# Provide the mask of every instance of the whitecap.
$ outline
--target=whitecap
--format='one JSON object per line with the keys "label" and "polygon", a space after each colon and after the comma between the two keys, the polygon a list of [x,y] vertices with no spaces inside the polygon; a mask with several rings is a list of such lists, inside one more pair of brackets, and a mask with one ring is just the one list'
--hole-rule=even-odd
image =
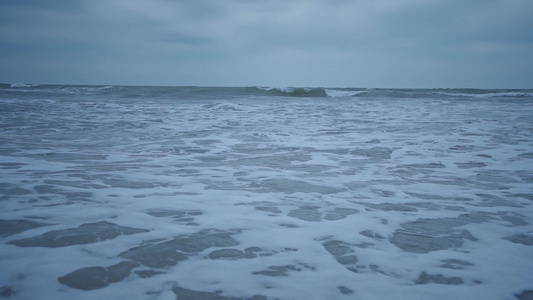
{"label": "whitecap", "polygon": [[10,87],[13,88],[22,88],[35,87],[39,86],[38,84],[34,84],[20,83],[14,83],[10,84]]}
{"label": "whitecap", "polygon": [[366,90],[347,90],[329,89],[325,89],[325,92],[328,97],[336,98],[339,97],[354,97],[363,94],[367,92]]}
{"label": "whitecap", "polygon": [[518,98],[529,97],[533,97],[533,93],[531,92],[513,91],[507,91],[505,92],[501,92],[479,93],[465,93],[443,92],[435,92],[435,94],[447,96],[457,97],[472,98],[485,99],[503,97],[513,97]]}

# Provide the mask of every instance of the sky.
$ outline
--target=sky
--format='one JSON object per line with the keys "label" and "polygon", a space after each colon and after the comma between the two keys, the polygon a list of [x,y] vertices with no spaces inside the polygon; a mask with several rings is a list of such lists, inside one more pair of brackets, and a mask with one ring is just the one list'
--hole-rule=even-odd
{"label": "sky", "polygon": [[312,87],[422,88],[533,88],[533,0],[527,0],[46,0],[0,0],[0,82],[10,83],[195,86],[289,86]]}

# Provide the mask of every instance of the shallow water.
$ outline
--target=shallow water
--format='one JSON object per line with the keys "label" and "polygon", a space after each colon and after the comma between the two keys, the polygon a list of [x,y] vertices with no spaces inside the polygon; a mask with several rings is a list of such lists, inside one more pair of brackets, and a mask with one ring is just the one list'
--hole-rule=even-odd
{"label": "shallow water", "polygon": [[533,102],[521,94],[496,97],[437,96],[427,97],[372,97],[344,91],[329,97],[299,97],[241,94],[185,98],[122,90],[120,94],[107,86],[103,95],[88,89],[66,93],[17,91],[11,87],[0,96],[0,295],[14,299],[354,299],[434,299],[454,297],[458,299],[530,299],[533,288]]}

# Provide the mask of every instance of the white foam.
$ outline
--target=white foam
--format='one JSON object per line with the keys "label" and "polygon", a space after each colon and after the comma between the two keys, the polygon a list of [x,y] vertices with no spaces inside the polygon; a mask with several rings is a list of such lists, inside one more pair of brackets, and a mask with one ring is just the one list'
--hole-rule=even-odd
{"label": "white foam", "polygon": [[334,97],[332,98],[341,97],[352,97],[363,94],[367,92],[366,90],[360,91],[361,90],[356,91],[352,90],[343,90],[329,89],[325,89],[326,95],[329,97]]}
{"label": "white foam", "polygon": [[38,84],[34,84],[20,83],[14,83],[10,84],[10,87],[13,88],[22,88],[35,87],[39,86]]}
{"label": "white foam", "polygon": [[[97,100],[86,94],[81,100],[56,99],[53,106],[24,98],[12,107],[21,109],[10,113],[0,112],[3,131],[0,161],[0,220],[29,220],[51,224],[0,237],[0,287],[10,287],[19,299],[44,299],[177,298],[172,289],[176,285],[187,289],[206,292],[222,291],[222,296],[246,298],[261,294],[271,299],[409,299],[470,298],[505,299],[532,287],[531,247],[504,238],[521,234],[527,239],[533,230],[530,177],[533,166],[530,130],[533,118],[532,104],[483,100],[441,102],[390,98],[367,101],[356,99],[363,91],[327,89],[328,96],[353,98],[342,102],[320,97],[279,101],[265,97],[258,101],[236,98],[198,102],[193,101]],[[129,249],[178,238],[189,238],[200,231],[213,228],[228,233],[238,244],[230,246],[212,246],[188,253],[188,259],[153,270],[163,273],[146,279],[134,272],[153,269],[144,265],[136,268],[125,280],[91,291],[81,291],[59,283],[58,278],[81,268],[98,266],[106,268],[128,259],[118,256]],[[39,247],[17,247],[9,242],[101,221],[150,231],[92,243],[55,248]],[[453,246],[417,252],[403,249],[391,240],[399,231],[413,237],[436,238],[433,243],[449,239],[457,243]],[[214,250],[231,249],[244,252],[253,247],[259,248],[254,258],[213,259],[209,256]],[[345,255],[356,255],[357,263],[343,265],[323,244],[337,241]],[[464,284],[450,285],[437,283],[415,284],[424,273],[435,281],[460,278]],[[457,268],[442,267],[446,260],[459,261]],[[470,215],[479,218],[463,222]],[[424,229],[415,226],[426,221]]]}
{"label": "white foam", "polygon": [[513,97],[514,98],[533,97],[533,93],[529,92],[511,91],[507,91],[509,92],[504,92],[482,93],[465,93],[443,92],[435,92],[436,94],[456,97],[477,98],[479,99],[496,98],[500,97],[509,98]]}

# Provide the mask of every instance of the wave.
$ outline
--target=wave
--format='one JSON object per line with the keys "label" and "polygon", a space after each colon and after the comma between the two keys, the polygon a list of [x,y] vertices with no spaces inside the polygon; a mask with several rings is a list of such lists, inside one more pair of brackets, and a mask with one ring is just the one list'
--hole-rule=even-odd
{"label": "wave", "polygon": [[39,84],[35,84],[19,83],[11,83],[10,86],[12,88],[28,88],[41,86]]}
{"label": "wave", "polygon": [[452,98],[492,98],[509,97],[516,98],[533,97],[533,91],[529,90],[525,91],[521,90],[477,90],[461,89],[448,91],[440,89],[372,89],[350,88],[306,88],[284,87],[255,87],[260,90],[266,92],[271,96],[302,97],[315,97],[346,98],[361,97],[370,98],[406,98],[427,99],[435,98],[439,96],[444,96]]}
{"label": "wave", "polygon": [[92,94],[109,91],[113,90],[120,89],[120,87],[114,86],[87,86],[65,85],[42,85],[38,84],[16,83],[9,84],[2,84],[0,88],[5,91],[21,93],[34,93],[57,94]]}
{"label": "wave", "polygon": [[116,88],[115,86],[64,86],[59,88],[51,91],[55,92],[59,92],[76,94],[81,93],[95,93],[108,91],[112,90]]}
{"label": "wave", "polygon": [[192,100],[233,99],[260,99],[264,97],[299,98],[364,99],[368,100],[377,99],[433,99],[437,100],[444,99],[452,100],[471,99],[524,99],[528,100],[533,97],[533,90],[501,90],[494,89],[490,90],[472,89],[392,89],[340,88],[306,87],[270,87],[262,86],[240,87],[212,87],[190,86],[173,87],[155,86],[123,86],[103,85],[99,86],[79,85],[44,85],[20,83],[0,84],[0,92],[13,93],[33,97],[41,93],[44,98],[53,97],[67,97],[72,100],[77,96],[83,97],[88,96],[106,99],[125,99],[170,100],[170,101],[187,99]]}
{"label": "wave", "polygon": [[283,96],[290,97],[326,97],[335,98],[354,97],[368,92],[368,89],[360,89],[338,88],[318,88],[296,87],[252,87],[256,89],[261,92],[265,92],[271,95]]}
{"label": "wave", "polygon": [[325,89],[321,88],[315,88],[293,87],[252,87],[256,90],[263,94],[275,96],[303,97],[326,97]]}
{"label": "wave", "polygon": [[482,90],[484,91],[466,92],[435,92],[435,94],[446,96],[456,97],[473,98],[497,98],[501,97],[505,98],[509,97],[516,98],[520,98],[533,97],[533,92],[529,91],[495,91],[497,92]]}
{"label": "wave", "polygon": [[361,95],[368,93],[368,90],[359,90],[339,89],[326,89],[325,91],[327,96],[329,97],[338,98],[349,97],[353,97]]}
{"label": "wave", "polygon": [[533,90],[517,90],[475,89],[371,89],[364,96],[372,98],[392,98],[415,99],[481,99],[514,98],[528,98],[533,97]]}

